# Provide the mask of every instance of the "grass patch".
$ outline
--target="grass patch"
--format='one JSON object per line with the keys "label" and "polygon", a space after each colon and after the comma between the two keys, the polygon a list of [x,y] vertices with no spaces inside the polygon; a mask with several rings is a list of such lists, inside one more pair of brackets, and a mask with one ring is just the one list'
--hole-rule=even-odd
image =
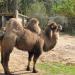
{"label": "grass patch", "polygon": [[42,75],[75,75],[75,66],[70,65],[66,65],[58,63],[42,63],[41,65],[41,63],[36,66],[43,72],[45,73]]}

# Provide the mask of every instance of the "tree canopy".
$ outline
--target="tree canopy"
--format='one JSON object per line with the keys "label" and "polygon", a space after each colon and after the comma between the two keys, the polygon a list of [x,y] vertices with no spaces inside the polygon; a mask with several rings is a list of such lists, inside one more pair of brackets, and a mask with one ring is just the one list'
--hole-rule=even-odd
{"label": "tree canopy", "polygon": [[[25,14],[25,15],[29,13],[29,16],[32,12],[33,14],[37,12],[38,13],[38,12],[41,12],[44,11],[43,13],[46,12],[46,15],[50,16],[50,15],[54,15],[54,14],[61,14],[61,15],[65,15],[65,16],[74,16],[75,15],[74,11],[75,12],[75,0],[20,0],[20,11],[21,11],[21,13]],[[40,11],[39,9],[41,9]],[[36,12],[34,12],[35,10]],[[38,9],[39,6],[39,9]],[[35,7],[35,8],[34,8]],[[34,10],[33,10],[34,9]]]}

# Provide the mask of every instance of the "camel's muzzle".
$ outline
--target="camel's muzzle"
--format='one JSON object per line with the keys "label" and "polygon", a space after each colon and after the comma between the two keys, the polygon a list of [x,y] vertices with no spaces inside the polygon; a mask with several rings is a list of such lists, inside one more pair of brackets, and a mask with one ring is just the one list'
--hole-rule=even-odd
{"label": "camel's muzzle", "polygon": [[58,31],[62,31],[62,26],[60,24],[58,27]]}

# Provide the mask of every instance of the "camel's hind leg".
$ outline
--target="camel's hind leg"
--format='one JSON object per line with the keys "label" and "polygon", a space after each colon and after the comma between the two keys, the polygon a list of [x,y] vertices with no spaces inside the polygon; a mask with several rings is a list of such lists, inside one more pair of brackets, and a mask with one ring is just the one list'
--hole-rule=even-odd
{"label": "camel's hind leg", "polygon": [[9,58],[10,56],[11,50],[7,50],[5,51],[1,51],[1,63],[4,69],[5,75],[11,75],[8,67]]}
{"label": "camel's hind leg", "polygon": [[11,75],[10,70],[9,72],[8,64],[11,51],[12,52],[14,45],[15,47],[15,40],[17,39],[10,34],[9,36],[4,36],[4,37],[1,44],[1,61],[5,74],[6,75]]}

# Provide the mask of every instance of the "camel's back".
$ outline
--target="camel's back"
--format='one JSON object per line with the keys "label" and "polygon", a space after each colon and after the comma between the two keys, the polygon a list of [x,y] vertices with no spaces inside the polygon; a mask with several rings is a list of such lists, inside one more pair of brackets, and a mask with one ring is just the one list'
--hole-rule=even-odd
{"label": "camel's back", "polygon": [[42,33],[41,32],[41,28],[37,25],[35,25],[31,26],[33,25],[28,25],[27,28],[33,32],[37,33],[38,34]]}
{"label": "camel's back", "polygon": [[31,30],[25,29],[24,31],[24,35],[25,39],[29,41],[30,42],[36,42],[36,41],[39,37],[36,33],[29,31]]}
{"label": "camel's back", "polygon": [[16,45],[17,48],[23,50],[31,50],[34,46],[38,40],[39,36],[35,33],[30,31],[31,30],[25,29],[24,30],[24,34],[21,36],[17,38]]}
{"label": "camel's back", "polygon": [[19,33],[23,32],[23,28],[24,29],[22,25],[18,20],[19,19],[13,18],[9,20],[6,25],[6,30],[7,34],[9,32],[15,32],[15,33],[19,32]]}

